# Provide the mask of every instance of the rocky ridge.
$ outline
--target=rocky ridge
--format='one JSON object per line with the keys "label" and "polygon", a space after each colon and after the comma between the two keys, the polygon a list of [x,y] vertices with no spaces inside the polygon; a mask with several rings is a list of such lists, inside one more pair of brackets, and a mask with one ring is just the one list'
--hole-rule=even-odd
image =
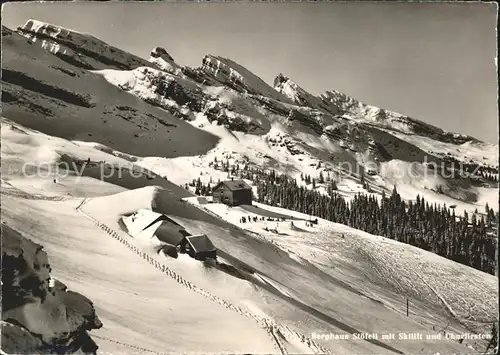
{"label": "rocky ridge", "polygon": [[2,352],[14,354],[47,354],[51,353],[66,354],[78,353],[89,354],[96,354],[98,348],[96,344],[91,338],[88,332],[93,329],[98,329],[103,326],[97,315],[92,302],[81,294],[68,290],[64,284],[50,277],[51,269],[47,255],[42,246],[33,242],[3,223],[2,225]]}

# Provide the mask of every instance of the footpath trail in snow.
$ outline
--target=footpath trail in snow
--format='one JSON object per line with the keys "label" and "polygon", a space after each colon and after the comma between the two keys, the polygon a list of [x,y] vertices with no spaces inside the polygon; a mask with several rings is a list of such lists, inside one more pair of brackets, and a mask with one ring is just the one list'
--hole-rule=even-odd
{"label": "footpath trail in snow", "polygon": [[[99,347],[99,354],[135,354],[144,353],[115,342],[120,342],[164,354],[181,353],[201,354],[205,353],[222,354],[246,353],[259,354],[276,354],[280,353],[270,335],[256,322],[219,305],[186,287],[179,287],[176,281],[160,272],[142,259],[133,255],[130,249],[124,247],[75,209],[83,200],[78,198],[63,202],[30,200],[2,195],[2,218],[4,222],[25,233],[30,238],[43,246],[50,257],[54,277],[72,289],[88,297],[96,307],[96,311],[105,327],[90,334],[104,337],[109,340],[95,339]],[[123,239],[128,239],[126,234],[122,232]],[[117,227],[113,227],[117,232],[122,230]],[[160,261],[167,260],[159,256]],[[309,349],[303,353],[312,353]],[[27,212],[19,215],[19,211]],[[87,213],[89,208],[84,206]]]}
{"label": "footpath trail in snow", "polygon": [[[140,347],[130,344],[124,342],[118,341],[105,337],[93,334],[92,333],[92,337],[95,338],[107,341],[127,348],[128,350],[126,351],[128,351],[132,350],[137,352],[137,354],[149,353],[154,354],[161,355],[165,355],[165,353],[155,351]],[[100,354],[103,354],[103,352],[99,351]]]}
{"label": "footpath trail in snow", "polygon": [[215,296],[191,283],[143,251],[135,245],[124,238],[111,228],[97,220],[82,210],[83,206],[89,199],[83,199],[79,206],[75,209],[90,220],[100,228],[126,246],[157,269],[171,277],[180,284],[209,299],[239,314],[256,320],[269,334],[276,345],[276,350],[283,354],[287,354],[285,346],[281,343],[280,338],[289,339],[293,340],[298,339],[304,344],[314,353],[331,354],[330,350],[316,343],[305,336],[294,331],[285,325],[277,324],[272,320],[256,315]]}

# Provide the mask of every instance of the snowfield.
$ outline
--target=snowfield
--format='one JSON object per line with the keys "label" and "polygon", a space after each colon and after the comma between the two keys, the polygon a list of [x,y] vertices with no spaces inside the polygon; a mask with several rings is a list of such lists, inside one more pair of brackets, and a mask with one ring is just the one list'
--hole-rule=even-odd
{"label": "snowfield", "polygon": [[492,167],[498,166],[498,158],[499,154],[498,149],[498,145],[482,142],[467,142],[460,145],[437,141],[424,136],[412,134],[405,134],[395,131],[391,131],[392,134],[413,144],[430,153],[434,153],[439,152],[440,154],[453,156],[462,162],[467,163],[471,161],[477,161]]}
{"label": "snowfield", "polygon": [[[222,204],[212,203],[200,204],[196,198],[184,198],[190,203],[212,212],[225,220],[254,233],[296,256],[303,263],[311,263],[330,275],[346,282],[378,299],[397,312],[404,313],[403,300],[397,294],[415,299],[417,306],[422,302],[441,308],[464,325],[479,332],[483,331],[488,332],[490,321],[496,317],[497,309],[498,280],[496,277],[456,263],[427,251],[380,236],[375,236],[343,225],[320,219],[318,226],[306,226],[310,216],[280,208],[254,202],[255,206],[264,211],[260,214],[265,216],[267,211],[291,217],[284,221],[260,221],[248,223],[240,223],[241,217],[255,216],[242,207],[229,207]],[[421,321],[436,327],[438,323],[433,323],[433,317],[422,309],[424,317],[416,312],[416,316]]]}
{"label": "snowfield", "polygon": [[[35,201],[13,198],[3,195],[3,217],[5,222],[17,228],[30,225],[29,238],[44,245],[51,258],[54,276],[74,290],[83,294],[92,300],[104,325],[102,329],[94,332],[101,352],[129,352],[131,348],[143,349],[147,352],[191,352],[232,353],[236,352],[275,353],[276,349],[264,330],[260,329],[258,324],[220,306],[179,285],[173,280],[163,275],[98,228],[75,210],[82,201],[72,200],[65,202]],[[21,216],[14,213],[20,210],[26,212]]]}
{"label": "snowfield", "polygon": [[388,190],[395,185],[403,199],[410,200],[414,200],[418,194],[430,203],[442,204],[444,203],[448,206],[456,205],[455,211],[457,215],[463,215],[465,210],[470,216],[475,210],[482,211],[486,203],[496,211],[498,208],[498,190],[491,188],[471,186],[464,188],[457,187],[446,194],[437,193],[436,191],[439,186],[445,186],[445,191],[447,184],[445,179],[430,173],[426,172],[425,167],[421,164],[410,163],[398,160],[392,160],[389,162],[381,164],[379,177],[381,182]]}
{"label": "snowfield", "polygon": [[[495,282],[493,277],[445,260],[438,260],[444,267],[443,282],[431,285],[447,302],[460,320],[456,320],[442,304],[430,299],[431,291],[423,291],[424,299],[415,297],[415,289],[425,290],[413,272],[419,266],[426,283],[440,278],[430,278],[437,257],[407,246],[321,220],[314,228],[305,227],[304,221],[294,221],[295,228],[287,228],[290,222],[259,222],[237,226],[251,229],[245,234],[222,222],[217,215],[237,225],[240,216],[252,214],[241,208],[232,209],[216,204],[207,204],[202,207],[213,208],[208,215],[189,203],[180,201],[175,190],[166,190],[155,187],[117,191],[115,186],[96,180],[90,188],[101,185],[102,198],[89,193],[82,201],[81,184],[69,178],[64,182],[66,191],[61,193],[50,178],[22,183],[19,175],[3,174],[2,205],[5,222],[26,232],[28,237],[44,245],[52,261],[55,277],[92,300],[105,327],[93,333],[102,351],[131,351],[160,352],[165,351],[278,353],[322,352],[322,347],[333,353],[418,352],[423,348],[438,352],[467,350],[455,341],[345,341],[312,338],[312,333],[350,334],[354,332],[385,332],[390,331],[432,333],[432,327],[462,334],[466,329],[462,324],[466,307],[458,297],[452,298],[450,290],[464,287],[461,297],[477,306],[468,310],[477,322],[488,321],[494,312]],[[167,215],[193,233],[207,233],[219,250],[220,262],[251,273],[246,280],[183,256],[173,259],[157,254],[151,242],[144,239],[136,240],[122,229],[118,222],[121,216],[143,209],[149,209],[159,197]],[[54,138],[60,154],[90,148]],[[258,210],[303,219],[308,217],[294,212],[256,204]],[[3,161],[32,161],[30,150],[2,155]],[[10,129],[2,129],[2,141],[14,141],[23,133]],[[447,279],[446,275],[455,273],[473,281],[467,289],[460,283]],[[407,318],[404,314],[405,296],[410,298],[412,316]],[[96,149],[96,160],[110,160],[109,154]],[[28,132],[38,144],[51,137]],[[205,334],[194,342],[187,339],[198,332]],[[376,274],[371,263],[378,263],[382,276]],[[280,234],[262,231],[267,223],[270,230],[276,228]],[[162,265],[170,271],[166,275],[154,265]],[[405,287],[393,290],[387,286],[397,283]],[[45,162],[56,155],[43,155]],[[338,234],[343,232],[347,238],[340,240]],[[269,322],[267,328],[263,324],[262,318]],[[392,267],[390,272],[379,265]],[[75,209],[80,206],[82,214]]]}

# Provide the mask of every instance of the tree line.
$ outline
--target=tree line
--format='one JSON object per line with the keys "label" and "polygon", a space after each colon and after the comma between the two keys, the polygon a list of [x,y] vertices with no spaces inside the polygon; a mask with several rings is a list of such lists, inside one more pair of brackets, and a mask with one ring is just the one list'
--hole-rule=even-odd
{"label": "tree line", "polygon": [[[230,169],[228,164],[223,163],[220,169],[236,176],[253,181],[254,186],[258,186],[256,201],[273,206],[277,206],[346,225],[372,234],[384,236],[434,253],[460,263],[491,274],[495,274],[496,266],[495,258],[497,245],[496,232],[500,214],[487,205],[482,213],[477,212],[470,216],[465,212],[463,216],[456,216],[453,208],[443,205],[430,203],[418,194],[414,201],[404,201],[395,187],[387,197],[385,191],[379,199],[373,195],[357,193],[352,200],[348,201],[338,194],[335,179],[319,179],[327,184],[327,194],[303,186],[287,175],[250,167],[246,165],[241,168],[236,164]],[[197,194],[206,195],[210,194],[211,184],[205,185],[197,178],[190,184],[196,188]],[[307,183],[315,180],[306,175],[300,177]]]}

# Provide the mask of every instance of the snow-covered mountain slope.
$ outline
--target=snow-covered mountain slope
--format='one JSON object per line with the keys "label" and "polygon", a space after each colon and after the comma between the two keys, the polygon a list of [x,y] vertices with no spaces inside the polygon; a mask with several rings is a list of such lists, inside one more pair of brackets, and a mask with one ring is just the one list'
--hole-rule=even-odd
{"label": "snow-covered mountain slope", "polygon": [[107,81],[125,91],[170,112],[176,117],[186,120],[191,120],[195,118],[193,112],[197,112],[201,110],[206,96],[201,89],[194,83],[190,81],[158,69],[154,69],[147,67],[140,67],[130,71],[121,71],[108,69],[94,72],[102,75]]}
{"label": "snow-covered mountain slope", "polygon": [[447,142],[454,144],[462,144],[466,142],[479,142],[473,137],[462,134],[447,132],[439,128],[423,122],[395,112],[363,103],[347,95],[336,90],[330,90],[320,96],[323,102],[337,106],[341,110],[348,116],[361,121],[398,132],[420,136],[426,136],[438,141]]}
{"label": "snow-covered mountain slope", "polygon": [[[111,85],[99,75],[66,62],[30,42],[19,34],[2,27],[2,110],[4,115],[24,125],[52,135],[76,140],[96,142],[113,147],[118,150],[141,156],[157,155],[160,151],[162,156],[181,156],[204,153],[215,145],[217,137],[202,131],[164,111]],[[190,144],[186,137],[196,141],[197,145]]]}
{"label": "snow-covered mountain slope", "polygon": [[112,67],[120,69],[132,69],[139,66],[146,66],[152,64],[144,59],[123,51],[100,40],[89,34],[87,34],[31,19],[18,29],[18,32],[30,40],[30,42],[47,50],[62,59],[81,68],[88,69],[99,69]]}
{"label": "snow-covered mountain slope", "polygon": [[[199,88],[187,79],[146,68],[140,68],[129,72],[104,70],[100,72],[109,82],[170,111],[178,117],[190,120],[193,125],[220,137],[221,141],[216,149],[208,152],[203,159],[198,156],[199,163],[193,163],[207,169],[208,159],[223,159],[232,153],[242,163],[272,167],[277,170],[297,176],[307,170],[314,176],[329,170],[338,171],[343,166],[352,173],[346,178],[358,178],[367,168],[382,172],[385,162],[397,160],[421,165],[422,169],[413,169],[408,177],[430,190],[437,190],[440,185],[445,194],[441,200],[460,200],[467,203],[481,203],[480,190],[486,182],[472,181],[468,179],[447,179],[441,174],[430,174],[424,164],[431,163],[444,168],[446,159],[461,149],[456,145],[425,138],[437,147],[446,146],[446,151],[430,150],[418,137],[394,133],[390,130],[323,113],[315,109],[300,107],[273,100],[256,102],[243,94],[226,89]],[[367,177],[370,183],[382,189],[390,189],[396,181]],[[476,161],[490,167],[497,154],[493,145],[486,154],[490,158]],[[171,166],[175,160],[158,163],[158,168]],[[323,163],[323,169],[311,169],[311,165],[315,167]],[[191,179],[186,178],[176,183],[186,183]],[[465,143],[470,144],[488,146],[483,143]],[[196,171],[192,178],[196,177],[202,171]],[[433,175],[435,179],[428,179],[427,175]],[[187,157],[178,160],[193,160]]]}
{"label": "snow-covered mountain slope", "polygon": [[[168,353],[191,352],[227,353],[232,352],[275,353],[276,349],[265,329],[261,329],[256,322],[216,304],[167,277],[85,218],[76,209],[81,201],[72,199],[66,202],[36,201],[2,195],[3,219],[17,228],[23,228],[23,224],[34,224],[29,233],[32,238],[43,245],[52,258],[54,275],[72,289],[83,293],[92,299],[104,327],[92,333],[101,353],[134,352],[145,352]],[[18,216],[15,210],[23,210],[25,214]],[[44,233],[48,227],[52,233]]]}
{"label": "snow-covered mountain slope", "polygon": [[[54,275],[72,289],[91,298],[104,326],[95,332],[94,339],[103,352],[179,352],[324,353],[323,347],[334,354],[371,353],[468,352],[466,345],[453,340],[352,340],[312,339],[312,333],[345,335],[360,332],[433,334],[445,328],[447,333],[459,334],[470,331],[460,322],[467,317],[465,305],[448,294],[450,288],[457,287],[464,291],[464,300],[475,300],[478,288],[484,293],[476,309],[468,310],[478,323],[489,321],[488,301],[496,293],[489,274],[475,273],[454,262],[444,262],[444,284],[431,284],[456,314],[455,318],[431,296],[432,288],[418,291],[424,285],[412,272],[420,267],[426,282],[434,276],[436,260],[407,246],[341,226],[320,221],[320,230],[331,236],[325,241],[319,234],[298,223],[299,230],[283,230],[288,236],[272,235],[256,229],[253,235],[181,200],[190,193],[170,183],[165,189],[151,187],[128,191],[104,181],[71,175],[54,177],[50,170],[62,155],[102,162],[131,168],[133,158],[102,146],[52,137],[4,120],[2,127],[2,218],[10,225],[44,246],[51,257]],[[149,208],[169,216],[192,233],[207,233],[218,248],[222,262],[251,274],[246,280],[219,269],[206,267],[187,258],[169,259],[157,253],[147,241],[131,239],[120,227],[119,218],[143,208]],[[43,166],[50,173],[29,177],[20,170],[29,163],[34,166]],[[236,133],[229,151],[260,136]],[[449,274],[465,275],[475,281],[468,289],[453,282]],[[224,216],[224,210],[213,210],[233,224],[239,216],[236,208]],[[228,129],[209,124],[214,135],[228,135]],[[302,138],[319,149],[321,141],[311,134]],[[405,317],[404,306],[407,297],[412,305],[412,317]],[[347,233],[353,242],[342,243],[339,233]],[[373,264],[380,268],[381,277],[374,271]],[[396,270],[387,270],[387,259]],[[484,348],[481,342],[467,344]],[[397,252],[385,251],[390,244]],[[281,214],[290,215],[292,211],[280,210]],[[263,214],[268,207],[260,205]],[[308,235],[314,243],[308,246]],[[80,206],[84,215],[75,209]]]}
{"label": "snow-covered mountain slope", "polygon": [[310,94],[291,79],[280,73],[274,80],[274,88],[289,98],[295,103],[299,105],[327,111],[333,114],[360,121],[364,123],[382,127],[392,131],[415,135],[420,135],[428,137],[441,142],[446,142],[454,144],[462,144],[466,142],[478,143],[478,139],[465,135],[446,132],[439,128],[392,111],[369,105],[336,90],[331,90],[326,92],[318,97]]}
{"label": "snow-covered mountain slope", "polygon": [[[4,49],[8,53],[4,60],[5,115],[15,121],[48,133],[72,139],[94,141],[135,156],[147,163],[154,161],[155,168],[165,172],[167,166],[179,172],[188,160],[201,169],[189,169],[197,175],[208,170],[212,160],[231,157],[232,161],[273,169],[299,178],[301,172],[317,179],[320,174],[334,174],[337,182],[348,187],[347,195],[360,190],[349,188],[359,184],[362,174],[375,194],[390,190],[397,181],[391,166],[405,167],[403,186],[425,188],[432,201],[483,207],[484,196],[497,191],[498,163],[498,146],[486,144],[466,135],[450,133],[412,118],[366,104],[333,89],[320,96],[310,94],[291,79],[279,74],[272,87],[242,66],[229,59],[211,55],[204,56],[200,68],[183,67],[162,47],[154,47],[148,61],[125,60],[136,64],[126,67],[109,64],[94,66],[92,70],[84,70],[75,63],[64,62],[55,56],[49,47],[21,41],[17,32],[4,36]],[[27,36],[27,32],[53,33],[50,38],[62,36],[76,48],[85,48],[79,55],[86,58],[85,47],[81,42],[94,43],[93,37],[86,35],[66,37],[71,31],[34,21],[29,22],[18,31]],[[473,170],[478,166],[480,174],[465,177],[462,170]],[[99,41],[103,53],[110,53],[113,48]],[[185,183],[196,177],[184,174],[185,179],[176,183]],[[439,168],[431,170],[426,164],[433,164]],[[453,177],[447,172],[451,169],[456,171]],[[60,119],[63,115],[72,119]]]}
{"label": "snow-covered mountain slope", "polygon": [[[317,226],[307,225],[310,216],[277,207],[272,207],[254,202],[255,208],[251,212],[246,206],[231,208],[225,205],[216,203],[200,203],[196,197],[184,199],[201,208],[210,211],[227,221],[254,233],[287,251],[300,262],[313,264],[331,276],[356,285],[388,306],[400,311],[405,310],[397,295],[403,293],[407,296],[413,297],[416,303],[412,307],[420,308],[419,302],[435,307],[446,313],[451,314],[463,324],[479,332],[487,331],[488,320],[495,318],[498,306],[495,300],[498,292],[498,281],[496,277],[448,260],[430,252],[380,236],[376,236],[339,224],[320,219]],[[259,215],[277,214],[290,216],[287,221],[260,221],[242,224],[239,220],[243,217]],[[355,284],[351,278],[357,279]],[[427,322],[421,317],[420,321]]]}
{"label": "snow-covered mountain slope", "polygon": [[[29,223],[28,217],[37,219],[38,223],[31,233],[36,240],[44,244],[49,252],[55,257],[54,272],[64,283],[77,290],[84,290],[94,300],[97,310],[102,316],[104,327],[96,333],[96,340],[102,351],[114,352],[131,348],[160,352],[167,350],[175,352],[186,351],[277,353],[264,330],[259,331],[258,326],[252,326],[253,322],[235,312],[225,311],[219,304],[206,301],[188,287],[183,286],[164,276],[115,240],[86,222],[74,210],[76,203],[68,204],[62,210],[60,204],[46,201],[27,202],[26,200],[7,197],[5,204],[7,208],[6,219],[17,226],[21,223]],[[241,308],[285,324],[283,329],[320,329],[325,332],[344,333],[305,314],[271,295],[264,297],[245,282],[214,270],[210,271],[187,259],[159,260],[194,285],[236,304]],[[93,206],[88,205],[84,212],[94,214],[99,211],[98,219],[111,226],[112,216],[108,207],[120,205],[122,210],[132,209],[131,200],[137,206],[139,201],[147,202],[147,194],[138,192],[132,196],[114,197],[114,202],[91,201]],[[364,341],[354,342],[339,342],[323,341],[334,353],[357,352],[376,352],[381,347]],[[427,343],[432,348],[455,348],[459,350],[461,346],[450,341]],[[19,220],[10,215],[11,208],[21,208],[29,213]],[[310,352],[291,343],[285,345],[291,353]],[[68,230],[61,223],[79,226],[71,238],[67,237]],[[39,229],[50,224],[53,235],[42,237]],[[196,341],[187,341],[198,329],[203,330],[203,336],[196,337]],[[94,256],[91,261],[88,257],[89,247],[93,249]],[[236,330],[239,336],[224,336]],[[95,256],[95,245],[99,246],[99,254]],[[74,239],[77,234],[86,238]],[[164,337],[166,330],[172,337]],[[42,215],[39,211],[46,211],[47,215]]]}
{"label": "snow-covered mountain slope", "polygon": [[[256,322],[228,309],[181,285],[176,280],[166,276],[107,234],[76,210],[83,197],[94,197],[117,193],[125,189],[99,180],[53,172],[57,157],[63,154],[85,159],[87,155],[93,160],[103,161],[119,166],[131,166],[129,161],[95,149],[81,142],[71,142],[14,126],[2,125],[2,221],[43,246],[50,257],[53,276],[75,291],[83,293],[93,301],[104,327],[91,333],[101,353],[134,352],[178,353],[182,352],[201,353],[241,353],[248,351],[255,353],[276,353],[278,350],[266,330],[261,328]],[[126,203],[121,204],[124,209],[150,204],[155,188],[140,191]],[[21,173],[28,166],[42,168],[38,174]]]}
{"label": "snow-covered mountain slope", "polygon": [[[432,303],[420,300],[411,293],[382,293],[378,278],[367,283],[360,263],[357,270],[351,261],[336,261],[337,274],[332,275],[290,253],[291,245],[285,250],[262,237],[245,234],[240,230],[181,201],[175,189],[161,190],[154,188],[127,191],[116,194],[116,188],[97,179],[93,184],[83,183],[75,177],[60,178],[55,185],[50,174],[47,178],[29,179],[1,171],[5,180],[2,192],[3,219],[12,226],[23,230],[29,225],[29,236],[44,246],[53,259],[54,275],[72,289],[91,298],[104,325],[96,334],[95,339],[102,351],[125,351],[132,348],[153,351],[188,351],[276,353],[277,349],[270,336],[258,323],[201,296],[196,290],[200,289],[244,311],[272,321],[283,336],[279,343],[291,353],[311,353],[319,350],[299,336],[309,337],[313,328],[319,333],[349,334],[353,332],[410,332],[432,333],[432,325],[443,327],[450,320],[448,332],[465,333],[465,328]],[[101,185],[101,194],[109,196],[90,198],[82,207],[83,212],[126,240],[127,236],[118,223],[119,217],[146,207],[166,213],[192,233],[200,232],[207,233],[219,249],[224,262],[246,270],[254,270],[255,279],[245,281],[219,270],[205,268],[189,259],[167,259],[155,253],[151,244],[143,240],[128,240],[140,250],[164,265],[189,283],[180,283],[161,273],[113,237],[106,234],[90,220],[75,210],[83,200],[71,196],[85,196],[80,190],[86,186],[95,192],[95,185]],[[395,341],[339,341],[311,339],[333,353],[418,352],[422,348],[443,352],[466,351],[465,347],[454,341],[425,340],[421,342]],[[3,140],[37,146],[49,137],[2,127]],[[88,146],[56,139],[53,146],[46,146],[46,151],[57,150],[59,154],[73,154],[86,157]],[[2,155],[2,170],[15,161],[37,163],[31,152],[27,149]],[[126,160],[96,150],[91,158],[130,165]],[[400,313],[404,297],[410,297],[415,317],[409,319]],[[371,254],[373,246],[361,243],[361,236],[358,253]],[[307,255],[302,253],[303,243],[294,252],[307,261]],[[49,157],[57,155],[46,153],[39,162],[47,162]],[[194,334],[200,334],[195,341],[186,341]],[[239,336],[226,337],[229,331]],[[289,234],[300,239],[303,234]],[[411,262],[403,257],[402,263]],[[337,228],[330,231],[336,235]],[[291,211],[280,211],[286,215]],[[371,318],[367,324],[367,313]],[[398,274],[392,278],[404,277]]]}
{"label": "snow-covered mountain slope", "polygon": [[[403,315],[373,298],[371,293],[360,292],[357,284],[347,279],[343,282],[320,271],[311,264],[298,262],[285,251],[259,237],[247,234],[195,208],[180,201],[168,190],[155,190],[152,201],[142,200],[138,190],[90,200],[84,205],[83,210],[114,230],[118,230],[117,216],[127,214],[145,207],[151,202],[153,210],[164,213],[193,234],[206,233],[218,248],[218,254],[223,261],[243,270],[251,270],[254,275],[262,275],[273,288],[267,288],[257,283],[259,292],[255,293],[253,285],[215,270],[208,270],[186,258],[168,259],[162,261],[173,271],[208,292],[250,312],[261,312],[284,329],[290,328],[306,336],[314,329],[339,334],[362,332],[432,332],[432,325],[446,324],[447,318],[444,311],[441,315],[431,315],[428,304],[424,305],[412,297],[418,319],[407,319]],[[458,351],[463,346],[452,341],[439,342],[424,340],[418,344],[405,341],[347,342],[316,341],[334,353],[357,352],[414,352],[424,348],[436,351],[447,349]],[[145,240],[142,234],[131,242],[153,255],[159,244],[159,240]],[[452,320],[447,331],[460,333],[466,330],[458,323]],[[362,307],[365,311],[361,318],[353,310]],[[394,301],[401,305],[400,295],[392,295]],[[366,314],[373,318],[367,323]]]}
{"label": "snow-covered mountain slope", "polygon": [[390,133],[395,136],[412,144],[429,154],[434,154],[441,157],[452,157],[456,159],[458,163],[462,163],[477,164],[492,167],[498,167],[498,145],[473,140],[460,144],[456,144],[444,141],[435,140],[427,136],[415,135],[392,130]]}
{"label": "snow-covered mountain slope", "polygon": [[[85,290],[95,303],[104,325],[94,336],[101,350],[110,352],[135,350],[163,352],[167,351],[213,352],[220,353],[229,352],[276,353],[280,351],[268,332],[274,328],[263,329],[256,323],[233,311],[226,312],[224,307],[212,301],[204,302],[203,294],[194,291],[159,273],[146,263],[130,261],[131,254],[127,253],[127,248],[115,241],[83,218],[75,209],[82,200],[70,196],[93,196],[97,190],[104,195],[116,192],[118,187],[96,180],[92,183],[77,176],[57,176],[57,183],[52,182],[53,174],[47,174],[43,177],[31,178],[16,173],[11,167],[16,163],[23,167],[29,163],[39,166],[43,162],[47,168],[51,159],[59,154],[73,155],[85,158],[87,145],[55,139],[15,125],[2,127],[2,140],[14,148],[20,143],[35,148],[44,145],[49,153],[37,158],[30,149],[2,152],[2,181],[2,207],[4,220],[19,229],[31,225],[30,221],[18,215],[18,211],[23,210],[26,218],[39,221],[36,228],[30,228],[29,235],[45,246],[54,259],[55,275],[74,290]],[[156,189],[152,188],[115,196],[107,203],[89,202],[85,210],[118,230],[118,214],[150,206]],[[311,348],[297,337],[292,329],[282,328],[289,340],[285,346],[293,353],[311,353]],[[120,165],[120,158],[97,150],[91,158]],[[198,269],[195,265],[185,264],[195,274],[183,276],[189,280],[208,276],[203,268]],[[253,299],[261,300],[260,295],[250,286],[236,282],[233,289],[253,293]],[[248,299],[244,306],[263,317],[263,312]],[[108,264],[117,266],[102,274],[103,266]],[[221,275],[218,279],[232,283],[232,277]],[[200,340],[187,341],[193,334],[200,334]],[[238,335],[227,337],[230,331],[236,331]],[[92,258],[88,257],[90,249],[95,249]],[[166,330],[174,339],[165,337]],[[173,194],[172,199],[178,200],[179,195]],[[130,163],[122,159],[123,166]],[[41,233],[49,229],[52,233]],[[170,191],[176,191],[174,185]],[[74,241],[72,236],[79,236]],[[86,187],[89,191],[81,191]]]}

